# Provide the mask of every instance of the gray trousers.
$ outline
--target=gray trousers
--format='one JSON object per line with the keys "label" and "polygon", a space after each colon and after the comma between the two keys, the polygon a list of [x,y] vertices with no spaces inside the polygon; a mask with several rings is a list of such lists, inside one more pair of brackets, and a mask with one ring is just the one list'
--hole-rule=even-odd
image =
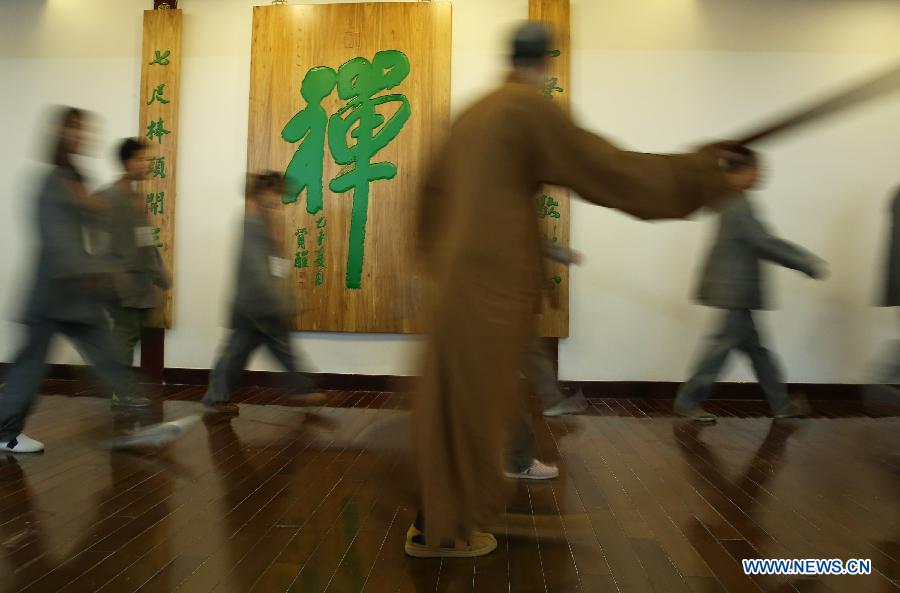
{"label": "gray trousers", "polygon": [[[560,389],[554,364],[547,350],[539,338],[535,338],[531,343],[523,358],[522,370],[530,388],[539,398],[542,411],[550,408],[565,397]],[[535,440],[532,416],[527,397],[523,399],[515,420],[507,455],[507,467],[509,472],[518,473],[528,468],[535,457]]]}
{"label": "gray trousers", "polygon": [[315,391],[315,384],[310,378],[298,373],[296,361],[291,344],[289,327],[285,321],[276,318],[261,320],[256,320],[241,316],[235,316],[232,331],[218,360],[211,371],[209,385],[202,402],[210,404],[229,401],[250,356],[258,347],[265,346],[284,369],[290,373],[291,387],[296,393],[309,393]]}
{"label": "gray trousers", "polygon": [[140,342],[142,336],[144,319],[149,309],[142,309],[118,306],[110,306],[109,311],[112,322],[112,332],[120,358],[126,366],[132,366],[135,346]]}
{"label": "gray trousers", "polygon": [[765,394],[772,409],[776,413],[785,407],[790,401],[777,360],[773,354],[762,345],[754,320],[752,311],[745,309],[731,309],[723,311],[719,327],[707,340],[690,378],[680,389],[675,401],[675,407],[689,409],[699,406],[709,395],[732,350],[742,351],[749,357],[760,385]]}
{"label": "gray trousers", "polygon": [[15,358],[9,370],[5,387],[0,400],[0,441],[7,442],[15,438],[23,431],[24,425],[45,375],[47,353],[53,336],[59,332],[72,340],[82,356],[93,368],[102,381],[119,394],[137,394],[138,390],[127,367],[122,364],[116,352],[114,340],[106,327],[96,324],[57,321],[42,319],[27,326],[25,344]]}

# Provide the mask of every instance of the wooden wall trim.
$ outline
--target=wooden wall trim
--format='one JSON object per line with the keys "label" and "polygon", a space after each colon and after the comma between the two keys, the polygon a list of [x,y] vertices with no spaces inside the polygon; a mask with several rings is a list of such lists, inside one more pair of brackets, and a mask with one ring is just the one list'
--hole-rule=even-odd
{"label": "wooden wall trim", "polygon": [[[562,381],[563,388],[570,392],[580,389],[589,398],[648,398],[673,399],[681,383],[671,382],[616,381]],[[414,388],[415,378],[410,376],[316,373],[312,375],[323,389],[361,391],[407,391]],[[790,392],[801,392],[816,400],[855,400],[860,399],[862,384],[823,384],[795,383],[788,385]],[[724,382],[716,386],[712,397],[719,399],[765,399],[757,383]],[[163,384],[207,385],[209,369],[166,368],[162,370]],[[286,384],[288,377],[284,372],[257,371],[244,371],[241,377],[241,385],[276,387]],[[92,381],[88,366],[50,364],[48,368],[47,380],[65,380]],[[9,363],[0,363],[0,378],[5,377]],[[145,376],[144,380],[156,384],[152,377]]]}

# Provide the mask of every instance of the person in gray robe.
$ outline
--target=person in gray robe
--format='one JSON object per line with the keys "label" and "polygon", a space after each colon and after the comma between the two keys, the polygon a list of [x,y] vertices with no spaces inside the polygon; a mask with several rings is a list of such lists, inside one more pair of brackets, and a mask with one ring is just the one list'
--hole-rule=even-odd
{"label": "person in gray robe", "polygon": [[744,147],[745,160],[732,160],[732,179],[738,179],[732,198],[721,203],[718,233],[703,270],[696,298],[701,304],[722,310],[718,329],[709,337],[689,380],[681,387],[674,403],[674,410],[677,414],[704,422],[715,422],[716,416],[702,409],[701,404],[708,396],[731,352],[737,350],[744,352],[750,359],[760,384],[776,417],[781,418],[807,415],[810,407],[803,396],[789,397],[776,357],[763,345],[752,312],[768,308],[761,261],[766,260],[801,272],[812,278],[821,278],[825,272],[824,261],[804,249],[772,235],[756,216],[754,207],[746,193],[755,186],[759,173],[757,155]]}
{"label": "person in gray robe", "polygon": [[219,358],[211,371],[209,385],[203,401],[208,411],[236,413],[240,410],[231,400],[232,393],[250,355],[259,347],[265,345],[275,358],[290,374],[294,394],[305,397],[302,401],[309,403],[316,401],[316,387],[312,379],[299,373],[290,338],[290,307],[279,280],[288,274],[288,262],[278,256],[272,226],[271,212],[279,204],[284,188],[284,178],[276,172],[248,175],[246,199],[247,203],[236,280],[236,288],[231,317],[232,330]]}
{"label": "person in gray robe", "polygon": [[153,240],[148,218],[146,202],[136,190],[136,184],[147,176],[147,155],[146,144],[138,138],[128,138],[121,142],[118,153],[124,173],[117,181],[98,193],[109,209],[109,238],[108,255],[111,259],[115,274],[113,280],[114,298],[108,309],[113,326],[113,334],[119,349],[119,355],[125,365],[131,366],[135,345],[141,340],[145,319],[152,309],[162,306],[163,301],[160,289],[169,289],[169,278],[157,247]]}
{"label": "person in gray robe", "polygon": [[102,380],[124,397],[120,404],[138,407],[149,405],[150,401],[140,396],[129,371],[116,356],[114,342],[108,328],[103,308],[104,285],[108,282],[110,268],[107,260],[89,253],[85,246],[86,227],[101,223],[104,213],[103,203],[89,195],[84,179],[72,159],[73,155],[83,154],[88,137],[89,115],[75,108],[63,108],[54,138],[50,162],[51,168],[38,190],[36,220],[39,247],[35,277],[28,295],[24,317],[25,343],[10,366],[0,402],[0,450],[16,453],[42,452],[44,444],[25,435],[23,429],[45,374],[47,353],[54,335],[60,333],[71,339]]}

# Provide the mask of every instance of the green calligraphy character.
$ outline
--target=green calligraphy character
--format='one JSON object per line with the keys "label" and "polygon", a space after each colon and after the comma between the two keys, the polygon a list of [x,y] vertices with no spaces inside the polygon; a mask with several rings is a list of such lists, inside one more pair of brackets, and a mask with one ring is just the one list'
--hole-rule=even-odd
{"label": "green calligraphy character", "polygon": [[308,254],[308,249],[303,251],[298,251],[295,253],[294,266],[295,268],[302,269],[309,267]]}
{"label": "green calligraphy character", "polygon": [[550,97],[555,93],[565,93],[564,89],[558,85],[558,77],[549,77],[545,79],[544,87],[542,91],[545,96]]}
{"label": "green calligraphy character", "polygon": [[164,129],[164,122],[162,118],[160,118],[155,122],[151,120],[147,128],[146,136],[152,141],[155,136],[160,144],[164,135],[168,135],[172,132]]}
{"label": "green calligraphy character", "polygon": [[158,50],[155,50],[155,56],[153,60],[147,64],[152,65],[157,65],[166,66],[170,64],[169,57],[172,51],[167,50],[163,53]]}
{"label": "green calligraphy character", "polygon": [[146,199],[145,212],[152,212],[153,215],[162,214],[164,213],[164,206],[165,192],[153,192],[146,194]]}
{"label": "green calligraphy character", "polygon": [[166,85],[163,83],[154,88],[152,95],[150,99],[147,103],[148,106],[154,102],[158,102],[161,104],[168,104],[170,101],[166,99],[162,96],[164,92]]}
{"label": "green calligraphy character", "polygon": [[301,85],[301,95],[307,103],[306,107],[294,116],[284,127],[281,134],[284,140],[291,143],[301,142],[285,171],[286,189],[282,201],[286,203],[295,203],[301,192],[306,189],[307,212],[314,214],[322,210],[324,152],[328,115],[320,103],[331,93],[335,86],[337,75],[333,69],[328,67],[316,67],[307,72]]}
{"label": "green calligraphy character", "polygon": [[160,240],[159,236],[161,231],[161,227],[155,227],[151,229],[152,231],[152,239],[156,244],[157,248],[163,248],[164,244]]}
{"label": "green calligraphy character", "polygon": [[[329,147],[336,164],[353,166],[333,179],[328,186],[336,193],[344,193],[353,190],[346,277],[346,288],[358,289],[361,285],[370,184],[374,181],[392,179],[397,175],[397,167],[389,162],[371,162],[376,155],[398,136],[411,114],[410,102],[402,93],[375,96],[386,90],[393,89],[404,81],[410,72],[410,64],[406,55],[395,50],[377,52],[371,62],[361,57],[353,58],[338,69],[337,86],[339,97],[349,102],[330,118],[328,130]],[[379,113],[378,108],[395,102],[398,106],[389,119]]]}
{"label": "green calligraphy character", "polygon": [[148,167],[147,171],[148,175],[154,178],[160,178],[165,179],[166,175],[165,166],[165,157],[151,157],[147,159],[148,161]]}
{"label": "green calligraphy character", "polygon": [[305,238],[309,231],[305,228],[301,228],[296,230],[294,234],[297,239],[297,247],[300,249],[305,249]]}
{"label": "green calligraphy character", "polygon": [[558,201],[554,200],[552,197],[545,194],[540,196],[537,200],[537,209],[539,218],[547,218],[548,216],[552,218],[560,218],[560,214],[556,207],[560,205]]}
{"label": "green calligraphy character", "polygon": [[320,268],[316,270],[315,283],[316,286],[320,286],[320,285],[324,284],[324,268]]}

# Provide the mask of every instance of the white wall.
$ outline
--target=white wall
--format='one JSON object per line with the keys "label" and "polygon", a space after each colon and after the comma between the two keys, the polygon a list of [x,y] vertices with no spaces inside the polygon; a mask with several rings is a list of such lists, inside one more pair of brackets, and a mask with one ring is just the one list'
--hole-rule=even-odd
{"label": "white wall", "polygon": [[[584,123],[640,150],[676,151],[704,139],[728,136],[758,120],[900,60],[900,3],[890,1],[664,0],[601,1],[579,0],[573,4],[573,35],[576,45],[573,70],[574,110]],[[769,183],[755,198],[777,231],[829,260],[833,276],[821,284],[792,272],[772,268],[772,287],[781,309],[761,316],[793,382],[856,382],[864,379],[876,350],[896,332],[896,314],[871,307],[879,281],[887,196],[900,182],[900,94],[766,147]],[[588,264],[572,274],[571,338],[560,344],[561,376],[572,379],[631,380],[682,380],[715,313],[690,303],[696,272],[714,228],[714,221],[645,224],[580,203],[573,208],[572,242],[587,254]],[[725,376],[739,381],[751,377],[742,363]]]}
{"label": "white wall", "polygon": [[[892,0],[778,2],[774,0],[573,0],[573,102],[582,123],[642,150],[678,150],[694,141],[739,131],[742,124],[871,70],[891,57],[900,28],[900,7]],[[895,321],[889,312],[871,309],[887,193],[900,177],[895,158],[900,152],[900,100],[883,102],[776,145],[767,154],[772,166],[771,183],[759,197],[779,232],[816,250],[833,263],[833,278],[826,284],[816,284],[785,272],[774,272],[782,309],[765,317],[793,381],[856,381],[880,342],[891,335]],[[0,3],[0,130],[0,252],[0,317],[14,319],[28,271],[28,177],[43,105],[50,103],[76,104],[103,114],[100,158],[89,166],[97,183],[108,181],[116,170],[109,154],[114,138],[136,134],[141,12],[150,0],[33,0]],[[251,0],[182,0],[184,20],[176,264],[176,328],[166,335],[167,366],[208,368],[221,338],[232,271],[231,251],[242,206],[238,187],[245,163],[251,8]],[[680,380],[710,316],[688,302],[693,274],[710,230],[709,222],[648,225],[578,203],[573,211],[573,244],[587,254],[588,263],[572,275],[572,337],[560,345],[561,376],[568,379]],[[511,21],[527,15],[527,0],[454,0],[452,107],[455,112],[492,85],[502,70],[502,41]],[[416,341],[403,336],[304,335],[299,343],[319,371],[353,373],[412,373]],[[1,322],[0,361],[12,358],[18,337],[15,323]],[[78,362],[78,355],[62,345],[53,353],[53,362]],[[275,368],[263,357],[253,360],[252,369]],[[730,378],[746,377],[738,367]]]}

